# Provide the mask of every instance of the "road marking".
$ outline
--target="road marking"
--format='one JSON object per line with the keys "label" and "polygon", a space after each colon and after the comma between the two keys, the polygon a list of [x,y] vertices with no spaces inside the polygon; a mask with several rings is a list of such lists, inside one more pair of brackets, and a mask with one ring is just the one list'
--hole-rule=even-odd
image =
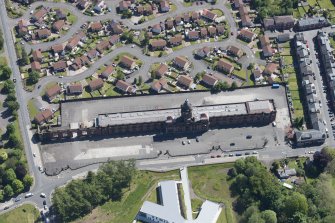
{"label": "road marking", "polygon": [[139,163],[140,167],[142,164],[142,166],[151,165],[159,164],[170,163],[187,162],[193,162],[195,161],[195,157],[191,156],[186,156],[188,157],[181,157],[173,158],[162,160],[154,160],[144,161],[140,161]]}

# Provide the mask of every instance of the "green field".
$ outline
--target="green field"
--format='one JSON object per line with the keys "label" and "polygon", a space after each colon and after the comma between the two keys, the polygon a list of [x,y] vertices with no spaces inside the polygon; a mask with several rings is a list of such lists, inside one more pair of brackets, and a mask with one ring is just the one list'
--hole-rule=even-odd
{"label": "green field", "polygon": [[34,206],[29,204],[26,204],[4,214],[0,215],[0,223],[29,223],[38,222],[39,212]]}
{"label": "green field", "polygon": [[227,179],[227,173],[228,169],[232,167],[234,163],[224,163],[226,164],[209,165],[205,166],[191,167],[188,169],[189,173],[189,177],[192,184],[192,187],[196,195],[203,199],[207,199],[211,201],[220,202],[224,203],[225,207],[222,211],[220,218],[219,217],[220,222],[234,223],[237,222],[237,214],[233,211],[232,207],[232,203],[235,199],[231,196],[229,188],[232,182]]}
{"label": "green field", "polygon": [[334,4],[333,4],[331,0],[319,0],[317,1],[321,8],[324,9],[335,10]]}
{"label": "green field", "polygon": [[156,200],[155,195],[150,195],[155,189],[157,185],[158,181],[165,180],[175,180],[179,179],[179,171],[177,170],[163,173],[159,173],[146,171],[139,171],[136,175],[130,188],[130,190],[125,191],[124,195],[121,201],[114,202],[110,201],[99,207],[93,210],[92,213],[86,216],[82,219],[77,220],[76,222],[88,223],[93,222],[109,222],[113,223],[128,222],[132,222],[140,208],[145,200]]}

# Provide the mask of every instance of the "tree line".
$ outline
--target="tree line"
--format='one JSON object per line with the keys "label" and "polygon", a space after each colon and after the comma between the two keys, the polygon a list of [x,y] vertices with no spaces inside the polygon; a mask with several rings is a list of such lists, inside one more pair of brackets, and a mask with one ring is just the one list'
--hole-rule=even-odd
{"label": "tree line", "polygon": [[258,16],[262,19],[269,17],[281,15],[292,15],[293,13],[293,9],[297,7],[298,5],[298,0],[255,0],[251,2],[251,4],[252,8],[256,9],[258,12]]}
{"label": "tree line", "polygon": [[332,185],[332,176],[335,177],[335,150],[328,148],[320,152],[315,154],[314,162],[310,164],[321,174],[311,183],[305,183],[290,190],[282,186],[282,185],[274,175],[270,173],[264,165],[254,157],[248,157],[245,159],[240,159],[235,162],[234,167],[230,169],[228,175],[234,180],[230,188],[232,192],[237,198],[234,204],[234,208],[242,217],[240,223],[318,223],[330,223],[335,222],[335,206],[333,203],[335,199],[335,189]]}
{"label": "tree line", "polygon": [[4,201],[9,199],[15,195],[17,195],[26,190],[27,191],[33,183],[33,178],[28,174],[27,167],[26,163],[23,158],[23,146],[20,138],[18,137],[17,132],[19,131],[18,126],[15,126],[14,122],[17,120],[19,105],[16,98],[15,90],[15,86],[13,82],[10,78],[12,74],[11,69],[7,65],[3,66],[0,66],[0,80],[4,82],[3,87],[0,92],[7,95],[4,101],[4,107],[7,107],[7,115],[12,118],[9,119],[10,123],[6,127],[6,131],[1,137],[2,142],[5,142],[3,146],[5,149],[0,151],[0,202]]}
{"label": "tree line", "polygon": [[64,187],[56,189],[53,195],[52,200],[55,211],[61,222],[69,222],[90,213],[94,208],[110,200],[113,201],[117,201],[121,199],[125,188],[129,187],[133,176],[135,172],[135,161],[112,161],[102,165],[96,173],[89,171],[85,179],[75,180],[72,181]]}
{"label": "tree line", "polygon": [[3,50],[4,44],[4,40],[2,31],[0,28],[0,51]]}

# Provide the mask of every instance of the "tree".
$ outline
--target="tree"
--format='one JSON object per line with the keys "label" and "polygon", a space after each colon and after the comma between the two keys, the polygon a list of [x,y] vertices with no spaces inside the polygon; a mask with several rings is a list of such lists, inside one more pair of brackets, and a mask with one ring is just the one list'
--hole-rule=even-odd
{"label": "tree", "polygon": [[23,183],[25,188],[28,189],[33,185],[33,177],[29,176],[31,175],[26,174],[23,179]]}
{"label": "tree", "polygon": [[10,185],[6,185],[4,188],[4,194],[5,198],[9,198],[13,196],[14,194],[12,187]]}
{"label": "tree", "polygon": [[22,57],[20,61],[22,65],[28,65],[29,63],[29,57],[24,47],[22,49]]}
{"label": "tree", "polygon": [[264,219],[266,223],[277,223],[277,217],[275,212],[271,210],[266,210],[262,212],[261,215],[262,219]]}
{"label": "tree", "polygon": [[11,101],[16,101],[17,99],[14,92],[12,92],[8,94],[5,100],[6,102]]}
{"label": "tree", "polygon": [[2,163],[8,159],[8,154],[4,151],[0,151],[0,163]]}
{"label": "tree", "polygon": [[9,184],[13,182],[16,179],[16,175],[13,169],[8,169],[7,171],[6,169],[4,176],[3,175],[3,180],[5,184]]}
{"label": "tree", "polygon": [[294,193],[290,196],[287,196],[284,202],[284,212],[287,217],[293,217],[294,215],[295,214],[299,212],[306,215],[308,208],[307,200],[305,196],[299,193],[295,192],[292,192]]}
{"label": "tree", "polygon": [[320,151],[315,152],[313,156],[314,160],[313,162],[317,168],[321,171],[325,170],[324,169],[328,164],[330,162],[335,159],[335,149],[329,147],[325,147],[319,152]]}
{"label": "tree", "polygon": [[14,92],[15,88],[15,86],[12,80],[6,80],[4,83],[3,90],[2,88],[3,93],[8,94]]}
{"label": "tree", "polygon": [[19,180],[17,179],[15,179],[12,183],[12,187],[14,194],[18,194],[23,191],[24,187],[23,183]]}
{"label": "tree", "polygon": [[0,190],[0,202],[3,202],[4,198],[4,191],[2,190]]}
{"label": "tree", "polygon": [[116,78],[119,80],[124,80],[125,76],[123,72],[119,70],[117,72]]}
{"label": "tree", "polygon": [[2,50],[4,45],[4,40],[2,31],[0,28],[0,50]]}
{"label": "tree", "polygon": [[15,171],[17,178],[21,180],[24,178],[27,173],[27,170],[23,163],[18,163],[16,166]]}
{"label": "tree", "polygon": [[0,74],[1,72],[1,76],[0,79],[3,80],[8,80],[11,76],[12,72],[10,68],[7,66],[3,66],[1,69]]}
{"label": "tree", "polygon": [[232,89],[236,89],[238,87],[236,82],[234,81],[233,81],[230,88]]}
{"label": "tree", "polygon": [[28,80],[27,78],[28,83],[32,85],[37,83],[39,79],[39,73],[36,71],[31,71],[28,75]]}
{"label": "tree", "polygon": [[15,131],[15,127],[13,123],[9,123],[6,127],[6,134],[8,134],[9,135],[14,133]]}
{"label": "tree", "polygon": [[21,147],[21,143],[15,134],[10,134],[12,135],[9,135],[8,141],[8,145],[13,148]]}
{"label": "tree", "polygon": [[137,85],[140,86],[142,85],[143,81],[143,79],[141,75],[138,77],[138,81]]}
{"label": "tree", "polygon": [[8,106],[9,111],[14,112],[12,111],[17,111],[19,108],[19,103],[16,101],[9,101],[7,102],[6,103],[7,108]]}

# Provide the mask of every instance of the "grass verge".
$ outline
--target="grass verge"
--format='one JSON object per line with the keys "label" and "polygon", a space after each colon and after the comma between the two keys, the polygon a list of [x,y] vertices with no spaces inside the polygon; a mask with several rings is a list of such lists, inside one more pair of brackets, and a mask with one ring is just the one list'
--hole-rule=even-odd
{"label": "grass verge", "polygon": [[26,223],[37,222],[37,220],[39,216],[39,211],[33,205],[29,204],[25,204],[4,214],[0,215],[0,223],[11,223],[15,222]]}

